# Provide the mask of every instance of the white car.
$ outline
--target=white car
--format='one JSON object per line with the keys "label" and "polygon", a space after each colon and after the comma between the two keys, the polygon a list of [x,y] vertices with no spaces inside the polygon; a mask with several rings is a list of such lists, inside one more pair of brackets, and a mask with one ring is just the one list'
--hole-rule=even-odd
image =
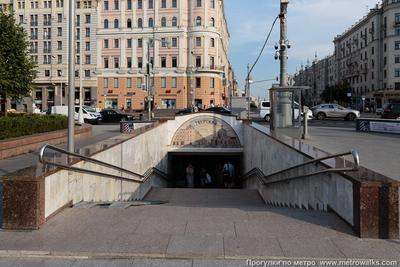
{"label": "white car", "polygon": [[[268,122],[271,120],[270,111],[270,101],[262,101],[260,104],[260,117],[264,119],[264,120]],[[295,118],[298,119],[299,113],[299,104],[296,102],[294,102],[294,108]],[[308,110],[307,115],[308,120],[309,120],[313,119],[313,115],[311,110]],[[305,113],[301,112],[301,115],[304,116],[304,114]]]}
{"label": "white car", "polygon": [[[102,120],[101,115],[100,113],[96,112],[93,108],[85,106],[82,106],[82,110],[84,122],[86,123],[90,123],[95,124]],[[51,114],[56,114],[61,115],[68,116],[68,106],[52,106],[51,109]],[[75,120],[78,120],[79,116],[79,106],[75,106],[75,110],[74,117]]]}

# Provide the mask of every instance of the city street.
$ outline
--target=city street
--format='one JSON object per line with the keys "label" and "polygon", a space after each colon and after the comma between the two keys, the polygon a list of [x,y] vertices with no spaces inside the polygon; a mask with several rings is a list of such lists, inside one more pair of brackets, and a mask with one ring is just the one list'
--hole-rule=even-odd
{"label": "city street", "polygon": [[[89,145],[94,144],[107,139],[120,135],[119,124],[100,124],[96,125],[92,125],[92,137],[76,142],[76,148],[81,148]],[[38,160],[38,151],[31,153],[22,155],[8,159],[0,160],[0,176],[3,176],[9,173],[32,166],[35,166]],[[64,145],[60,145],[61,148],[66,148],[66,144],[62,144]]]}

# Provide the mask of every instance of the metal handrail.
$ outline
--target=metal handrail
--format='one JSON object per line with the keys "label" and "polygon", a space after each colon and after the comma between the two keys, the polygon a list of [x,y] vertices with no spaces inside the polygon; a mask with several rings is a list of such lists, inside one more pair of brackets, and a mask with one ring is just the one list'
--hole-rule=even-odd
{"label": "metal handrail", "polygon": [[[263,175],[263,185],[298,179],[301,178],[313,176],[320,174],[328,173],[333,172],[354,172],[359,170],[360,164],[359,153],[355,150],[351,150],[353,151],[342,153],[336,154],[320,158],[305,162],[277,172],[267,175],[268,176]],[[330,168],[305,174],[282,179],[281,180],[267,181],[272,177],[285,172],[305,166],[315,163],[322,163],[322,161],[347,155],[352,155],[354,160],[354,166],[347,168]],[[262,171],[256,168],[254,168],[243,177],[247,177],[256,171],[262,173]]]}
{"label": "metal handrail", "polygon": [[[58,147],[53,146],[48,144],[44,144],[40,150],[39,155],[39,160],[42,164],[55,166],[56,167],[81,173],[89,174],[112,178],[127,181],[133,181],[142,183],[145,179],[144,180],[145,176],[114,165],[85,156],[67,151]],[[117,175],[104,173],[85,169],[48,161],[45,160],[44,155],[46,149],[48,149],[70,156],[78,158],[87,162],[90,162],[102,166],[117,170],[121,172],[130,174],[131,175],[140,177],[140,179],[122,177]]]}

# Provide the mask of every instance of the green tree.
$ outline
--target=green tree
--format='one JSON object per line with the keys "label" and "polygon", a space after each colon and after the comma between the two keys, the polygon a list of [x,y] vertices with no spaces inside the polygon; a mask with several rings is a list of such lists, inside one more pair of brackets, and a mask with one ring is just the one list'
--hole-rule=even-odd
{"label": "green tree", "polygon": [[326,88],[321,95],[321,98],[326,102],[331,103],[335,101],[339,102],[340,103],[347,103],[349,100],[347,94],[349,91],[350,87],[348,83],[344,82],[339,84],[329,87]]}
{"label": "green tree", "polygon": [[[0,96],[3,100],[4,103],[7,98],[19,99],[30,94],[32,87],[33,80],[36,78],[36,66],[31,59],[29,53],[29,49],[30,45],[26,33],[22,27],[16,23],[13,12],[8,13],[0,12]],[[7,114],[5,105],[3,102],[4,106],[5,115]]]}

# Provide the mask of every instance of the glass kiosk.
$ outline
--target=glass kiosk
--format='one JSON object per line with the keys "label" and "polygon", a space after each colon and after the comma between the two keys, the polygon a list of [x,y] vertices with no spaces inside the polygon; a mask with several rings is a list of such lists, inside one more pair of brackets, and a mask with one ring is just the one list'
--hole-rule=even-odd
{"label": "glass kiosk", "polygon": [[303,133],[302,128],[302,114],[307,114],[307,111],[303,113],[303,109],[301,100],[302,90],[307,90],[311,87],[297,86],[293,86],[281,87],[274,84],[270,91],[271,115],[271,122],[270,129],[277,132],[281,132],[292,137],[301,138]]}

